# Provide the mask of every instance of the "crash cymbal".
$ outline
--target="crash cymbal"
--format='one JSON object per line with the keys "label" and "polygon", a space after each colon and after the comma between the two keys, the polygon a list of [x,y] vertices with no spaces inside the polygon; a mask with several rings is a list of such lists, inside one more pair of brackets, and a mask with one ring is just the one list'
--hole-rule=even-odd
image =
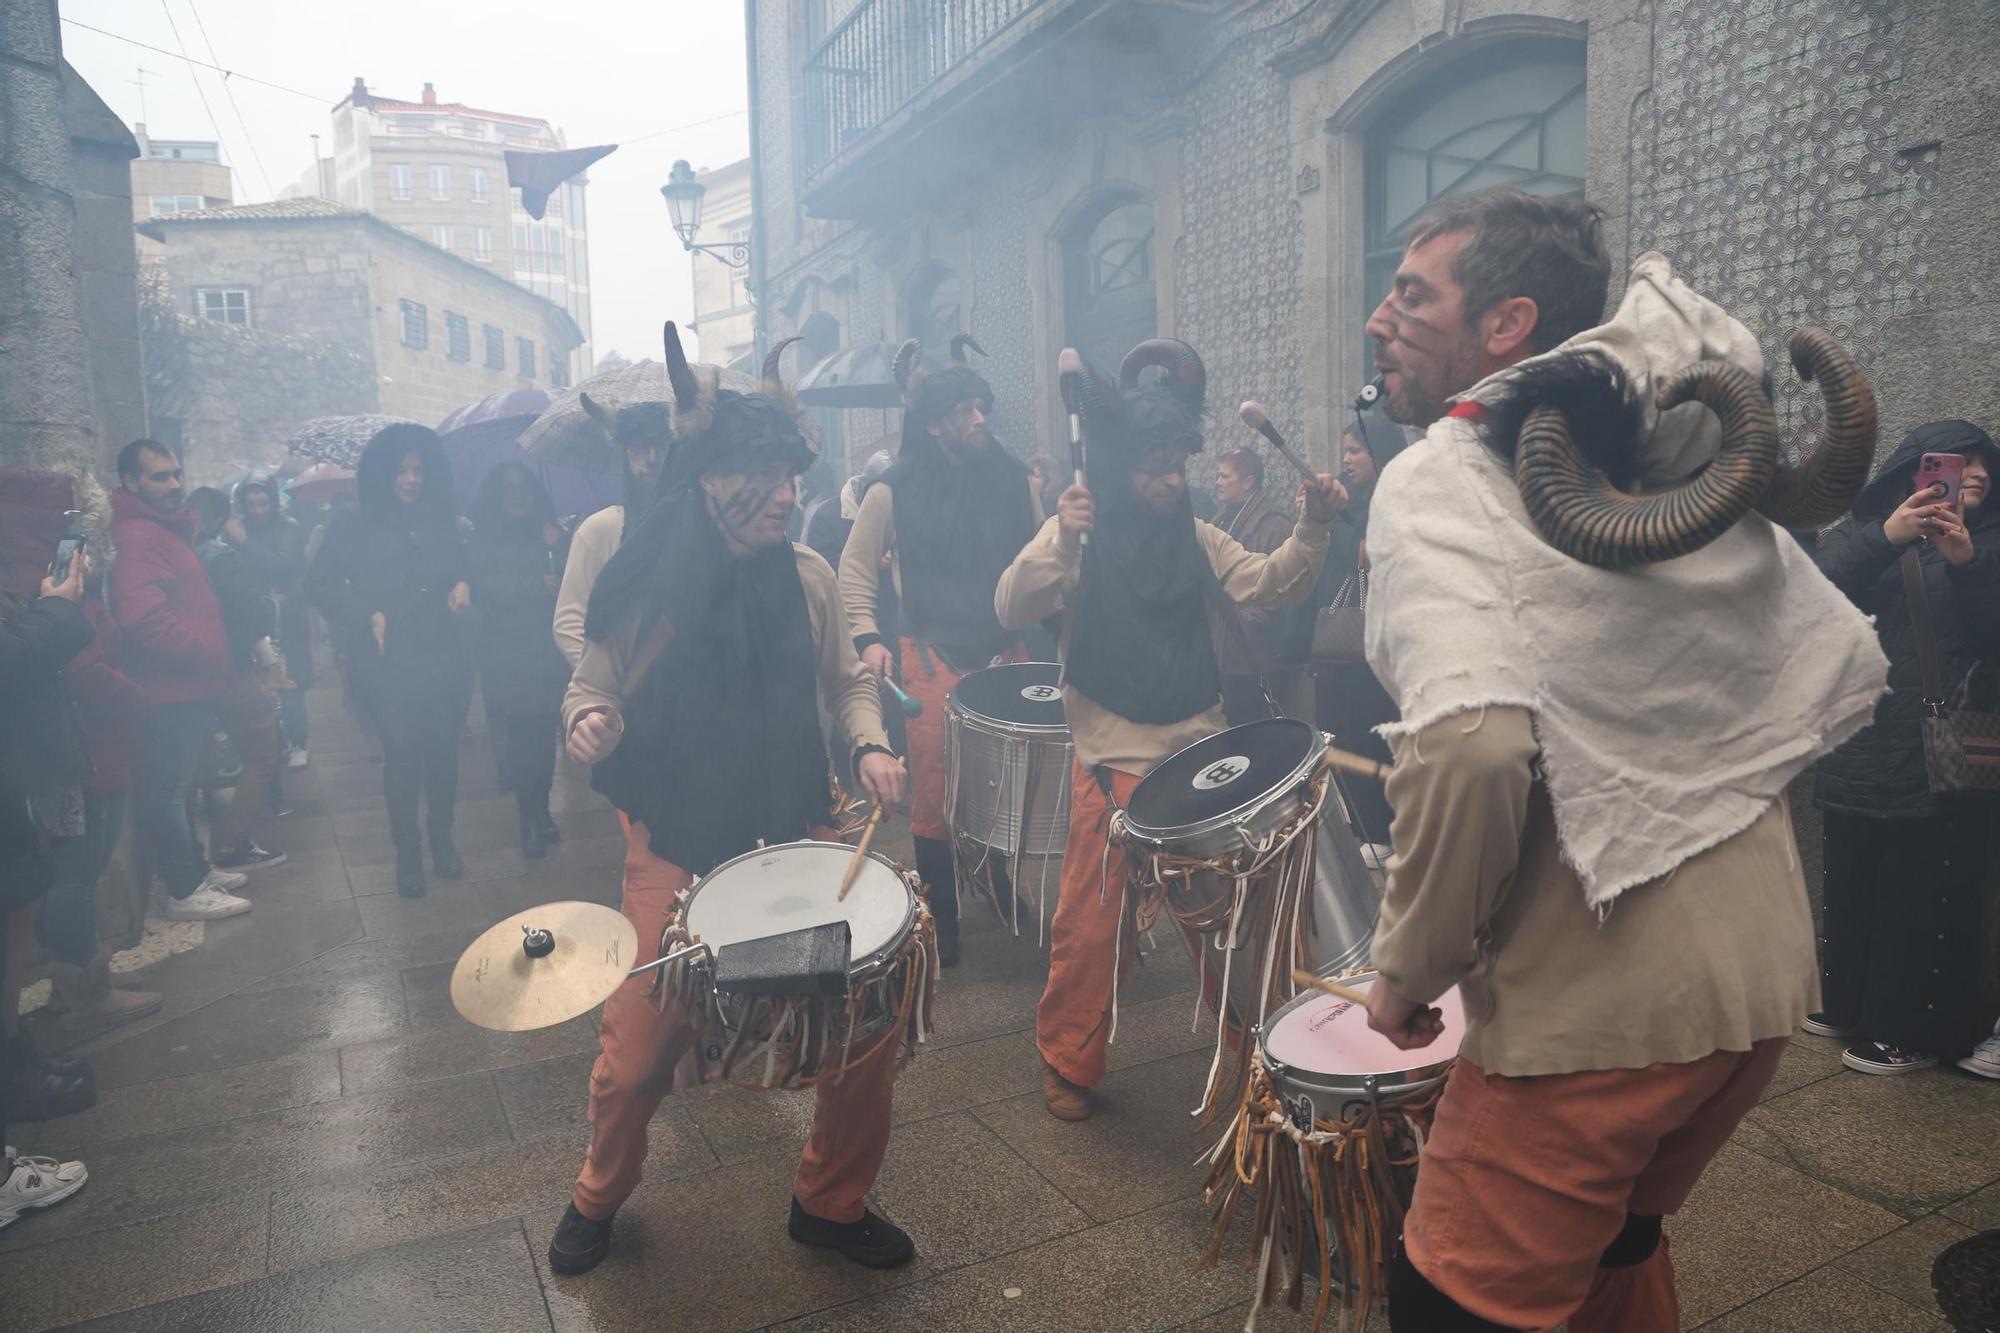
{"label": "crash cymbal", "polygon": [[524,1031],[549,1027],[579,1016],[609,998],[635,963],[637,936],[633,925],[612,908],[587,902],[563,901],[532,908],[497,923],[472,943],[460,957],[452,974],[451,997],[457,1012],[475,1024],[497,1031]]}

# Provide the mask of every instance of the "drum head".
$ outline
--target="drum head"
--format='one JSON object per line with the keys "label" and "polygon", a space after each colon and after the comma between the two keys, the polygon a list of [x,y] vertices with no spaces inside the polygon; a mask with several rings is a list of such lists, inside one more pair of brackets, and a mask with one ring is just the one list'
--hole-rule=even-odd
{"label": "drum head", "polygon": [[961,710],[986,719],[1015,726],[1063,728],[1067,725],[1059,687],[1060,666],[1054,663],[1028,662],[994,665],[963,676],[954,688],[952,697]]}
{"label": "drum head", "polygon": [[1127,823],[1134,829],[1160,833],[1199,824],[1260,804],[1269,795],[1288,786],[1324,743],[1316,729],[1302,721],[1278,717],[1231,728],[1192,744],[1161,762],[1139,783],[1126,809]]}
{"label": "drum head", "polygon": [[[1427,1047],[1404,1052],[1368,1026],[1363,1007],[1318,991],[1307,992],[1288,1004],[1267,1023],[1263,1046],[1267,1058],[1317,1082],[1358,1083],[1365,1076],[1383,1077],[1429,1069],[1455,1057],[1466,1025],[1460,991],[1454,987],[1436,1002],[1443,1017],[1443,1033]],[[1373,976],[1343,978],[1343,984],[1365,993],[1375,982]]]}
{"label": "drum head", "polygon": [[760,849],[719,865],[692,890],[683,919],[689,934],[712,948],[845,920],[851,930],[851,958],[857,962],[886,950],[904,938],[914,913],[914,896],[891,863],[871,852],[866,858],[845,901],[835,901],[839,886],[854,849],[839,843],[799,842]]}

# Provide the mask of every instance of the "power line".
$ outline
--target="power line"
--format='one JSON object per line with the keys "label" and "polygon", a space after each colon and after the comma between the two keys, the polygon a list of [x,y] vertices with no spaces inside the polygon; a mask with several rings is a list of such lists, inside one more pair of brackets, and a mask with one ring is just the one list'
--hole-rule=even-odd
{"label": "power line", "polygon": [[306,92],[208,63],[192,61],[184,51],[178,53],[67,17],[62,17],[63,23],[143,49],[184,61],[193,66],[209,69],[227,76],[310,100],[322,106],[332,106],[334,99]]}
{"label": "power line", "polygon": [[[177,44],[181,47],[180,58],[189,65],[190,78],[195,87],[199,99],[219,143],[225,138],[206,98],[205,93],[193,71],[194,63],[188,55],[166,0],[161,0],[162,7]],[[232,162],[230,168],[232,175],[237,174]]]}
{"label": "power line", "polygon": [[[256,147],[253,136],[234,96],[229,73],[225,71],[222,77],[223,89],[242,131],[253,160],[264,183],[268,195],[275,198],[276,193]],[[186,0],[212,60],[219,59],[206,30],[194,0]]]}
{"label": "power line", "polygon": [[627,146],[666,135],[705,126],[749,114],[747,107],[738,109],[691,123],[670,127],[631,138],[618,141],[620,146]]}

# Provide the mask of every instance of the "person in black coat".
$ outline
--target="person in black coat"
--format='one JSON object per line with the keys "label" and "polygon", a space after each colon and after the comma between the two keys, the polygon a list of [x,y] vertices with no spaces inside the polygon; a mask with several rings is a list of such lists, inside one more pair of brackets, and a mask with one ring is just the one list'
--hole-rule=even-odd
{"label": "person in black coat", "polygon": [[[1979,658],[2000,656],[2000,507],[1987,503],[2000,454],[1986,433],[1964,421],[1939,421],[1920,427],[1901,443],[1858,499],[1853,514],[1822,536],[1815,557],[1818,567],[1863,611],[1873,616],[1889,666],[1890,691],[1878,704],[1873,722],[1818,764],[1814,796],[1824,820],[1823,1010],[1805,1023],[1810,1032],[1857,1039],[1842,1056],[1847,1066],[1871,1073],[1904,1073],[1968,1051],[1985,1033],[1992,1016],[1977,1014],[1981,889],[1995,807],[1931,793],[1922,744],[1919,657],[1902,567],[1914,559],[1930,606],[1944,691],[1947,695]],[[1956,453],[1967,458],[1960,506],[1939,505],[1936,486],[1915,494],[1915,472],[1924,453]]]}
{"label": "person in black coat", "polygon": [[303,590],[308,532],[293,514],[282,511],[277,481],[260,474],[237,483],[232,498],[243,529],[240,540],[233,536],[262,587],[275,599],[277,607],[277,637],[291,685],[279,691],[282,729],[290,767],[305,766],[308,732],[304,693],[313,683],[308,609]]}
{"label": "person in black coat", "polygon": [[547,844],[561,837],[548,807],[558,741],[560,708],[570,670],[550,631],[567,549],[567,537],[556,523],[550,499],[530,468],[510,460],[489,471],[476,498],[469,544],[471,593],[479,625],[476,655],[483,699],[494,746],[504,754],[504,769],[516,799],[523,856],[533,859],[544,857]]}
{"label": "person in black coat", "polygon": [[383,786],[396,853],[398,893],[414,897],[425,893],[418,818],[420,792],[425,802],[433,870],[441,880],[461,879],[465,869],[451,838],[457,790],[457,742],[468,698],[468,663],[460,640],[459,617],[471,604],[466,553],[457,520],[448,458],[435,432],[412,423],[388,427],[369,442],[357,466],[358,506],[335,515],[306,575],[306,593],[344,647],[350,697],[383,746]]}

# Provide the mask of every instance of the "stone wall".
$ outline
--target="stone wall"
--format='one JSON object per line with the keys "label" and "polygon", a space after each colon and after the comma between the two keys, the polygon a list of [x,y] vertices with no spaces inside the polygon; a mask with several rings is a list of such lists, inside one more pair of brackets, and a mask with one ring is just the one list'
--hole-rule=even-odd
{"label": "stone wall", "polygon": [[120,125],[122,141],[95,137],[73,141],[70,173],[75,210],[75,276],[88,352],[93,417],[99,442],[98,464],[108,466],[123,445],[150,432],[141,359],[137,254],[133,227],[130,166],[136,147]]}

